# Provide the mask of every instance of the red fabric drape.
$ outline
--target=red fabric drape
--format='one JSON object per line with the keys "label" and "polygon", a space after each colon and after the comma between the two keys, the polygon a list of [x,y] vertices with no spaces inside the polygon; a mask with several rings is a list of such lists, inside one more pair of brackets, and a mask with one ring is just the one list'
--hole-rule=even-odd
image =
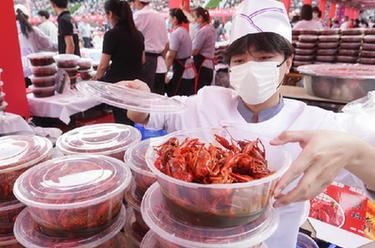
{"label": "red fabric drape", "polygon": [[291,4],[291,0],[283,0],[283,2],[285,6],[287,13],[289,13]]}
{"label": "red fabric drape", "polygon": [[324,18],[325,14],[326,7],[327,1],[328,0],[320,0],[319,3],[319,7],[322,13],[322,18]]}
{"label": "red fabric drape", "polygon": [[304,0],[304,4],[312,4],[312,0]]}
{"label": "red fabric drape", "polygon": [[5,99],[8,103],[7,112],[11,112],[25,117],[29,116],[28,104],[27,102],[25,85],[23,73],[17,28],[13,4],[13,0],[0,0],[0,35],[2,33],[0,49],[0,68],[2,68],[3,72],[1,77],[4,82],[3,90],[6,95]]}

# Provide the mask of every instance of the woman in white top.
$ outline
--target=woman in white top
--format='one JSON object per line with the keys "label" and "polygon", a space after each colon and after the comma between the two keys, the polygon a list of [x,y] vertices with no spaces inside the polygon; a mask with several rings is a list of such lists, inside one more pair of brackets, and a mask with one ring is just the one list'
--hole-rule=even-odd
{"label": "woman in white top", "polygon": [[302,6],[301,13],[301,20],[296,23],[293,28],[295,30],[307,29],[310,30],[320,30],[324,28],[322,23],[319,21],[313,19],[313,9],[311,5],[307,4],[306,4]]}

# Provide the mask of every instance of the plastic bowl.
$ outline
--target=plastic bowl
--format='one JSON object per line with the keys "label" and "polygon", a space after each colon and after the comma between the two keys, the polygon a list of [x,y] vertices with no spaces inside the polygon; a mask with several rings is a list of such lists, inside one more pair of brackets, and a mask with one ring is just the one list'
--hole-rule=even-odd
{"label": "plastic bowl", "polygon": [[146,153],[150,145],[150,139],[148,139],[135,144],[129,148],[125,154],[124,161],[130,168],[132,172],[134,181],[136,185],[135,194],[139,199],[142,199],[144,194],[151,185],[156,182],[156,178],[154,174],[150,170],[148,167],[145,159]]}
{"label": "plastic bowl", "polygon": [[23,246],[17,242],[16,238],[15,237],[12,233],[8,233],[10,234],[0,234],[0,247],[5,248],[23,248]]}
{"label": "plastic bowl", "polygon": [[297,248],[319,248],[319,247],[315,241],[305,234],[300,232],[298,235],[297,244]]}
{"label": "plastic bowl", "polygon": [[21,211],[25,208],[25,205],[16,200],[12,200],[14,201],[0,202],[0,234],[8,234],[13,232],[13,228],[16,218]]}
{"label": "plastic bowl", "polygon": [[91,80],[92,78],[91,74],[91,70],[89,69],[85,70],[80,70],[78,71],[80,75],[80,78],[83,80]]}
{"label": "plastic bowl", "polygon": [[53,57],[54,58],[56,62],[58,67],[61,68],[73,68],[77,67],[80,57],[72,54],[60,54]]}
{"label": "plastic bowl", "polygon": [[142,198],[140,201],[135,194],[135,187],[133,183],[133,185],[129,187],[127,191],[125,193],[125,198],[126,202],[128,205],[128,209],[130,209],[134,212],[132,212],[135,218],[135,222],[137,226],[137,228],[145,234],[149,229],[149,228],[142,218],[141,210],[141,206]]}
{"label": "plastic bowl", "polygon": [[222,227],[227,227],[241,225],[256,220],[267,208],[270,204],[274,188],[278,180],[285,172],[288,168],[291,161],[289,153],[285,152],[282,147],[276,147],[269,145],[270,138],[263,138],[259,135],[240,128],[207,128],[205,129],[198,129],[179,131],[160,138],[156,141],[151,141],[151,145],[155,147],[160,145],[170,138],[174,137],[182,141],[186,138],[197,138],[206,143],[212,143],[213,145],[220,146],[215,140],[214,135],[217,134],[229,139],[232,137],[237,140],[253,140],[260,138],[265,147],[269,167],[273,174],[264,178],[245,183],[223,184],[199,184],[182,181],[171,177],[163,173],[156,168],[154,164],[157,157],[155,149],[151,146],[146,155],[146,160],[149,168],[155,175],[170,209],[172,214],[177,218],[195,225]]}
{"label": "plastic bowl", "polygon": [[77,75],[78,71],[78,67],[75,67],[71,68],[64,68],[63,70],[67,72],[67,73],[70,78],[78,76]]}
{"label": "plastic bowl", "polygon": [[31,81],[35,87],[39,87],[43,88],[44,87],[48,87],[55,86],[56,82],[56,77],[54,74],[53,76],[37,77],[33,75],[31,75],[30,78]]}
{"label": "plastic bowl", "polygon": [[59,137],[56,143],[57,149],[66,155],[73,154],[92,154],[105,155],[122,160],[127,149],[132,145],[139,142],[141,139],[141,135],[138,130],[131,126],[120,124],[106,123],[108,124],[100,124],[90,125],[74,129],[66,133]]}
{"label": "plastic bowl", "polygon": [[14,193],[16,197],[28,207],[30,214],[35,222],[38,223],[42,231],[47,234],[60,236],[72,233],[79,235],[83,235],[88,233],[99,232],[110,226],[121,209],[124,192],[131,180],[131,172],[122,162],[116,159],[99,155],[74,155],[58,158],[42,163],[34,167],[23,174],[17,180],[14,187]]}
{"label": "plastic bowl", "polygon": [[[172,217],[171,213],[165,202],[159,184],[154,184],[147,192],[142,203],[141,211],[145,221],[153,232],[157,233],[159,243],[161,241],[161,247],[170,247],[171,244],[186,248],[234,248],[248,248],[258,246],[270,237],[276,230],[278,226],[279,220],[278,212],[271,207],[267,209],[260,219],[252,223],[229,228],[221,228],[215,227],[211,228],[195,226],[180,222]],[[151,246],[142,246],[145,247],[153,247]]]}
{"label": "plastic bowl", "polygon": [[36,164],[49,158],[52,150],[52,144],[48,139],[36,136],[16,135],[9,135],[9,136],[0,137],[0,201],[10,201],[15,199],[13,193],[13,186],[17,178],[25,171]]}
{"label": "plastic bowl", "polygon": [[149,230],[148,228],[146,229],[142,228],[137,221],[136,218],[134,210],[135,209],[129,208],[127,210],[128,216],[127,214],[127,219],[125,225],[124,231],[127,237],[130,248],[131,247],[139,247],[141,242],[143,238]]}
{"label": "plastic bowl", "polygon": [[51,52],[38,52],[40,53],[36,53],[28,55],[27,58],[29,59],[32,66],[45,66],[53,64],[55,61],[54,59],[55,53]]}
{"label": "plastic bowl", "polygon": [[87,70],[91,69],[92,65],[92,59],[90,58],[81,58],[78,62],[79,69],[82,70]]}
{"label": "plastic bowl", "polygon": [[33,219],[28,209],[23,210],[17,219],[14,230],[14,234],[19,242],[26,247],[41,248],[57,247],[66,248],[116,248],[121,247],[125,242],[124,235],[120,232],[124,225],[127,214],[128,213],[122,205],[121,210],[114,220],[113,224],[102,231],[101,232],[83,237],[74,237],[68,236],[62,237],[50,236],[43,233],[40,230],[37,223]]}
{"label": "plastic bowl", "polygon": [[57,70],[57,68],[55,64],[50,64],[52,65],[42,66],[33,66],[32,65],[31,70],[34,76],[38,77],[51,76],[56,74]]}
{"label": "plastic bowl", "polygon": [[51,86],[49,87],[32,87],[32,91],[33,95],[37,98],[41,98],[53,96],[55,93],[55,86]]}

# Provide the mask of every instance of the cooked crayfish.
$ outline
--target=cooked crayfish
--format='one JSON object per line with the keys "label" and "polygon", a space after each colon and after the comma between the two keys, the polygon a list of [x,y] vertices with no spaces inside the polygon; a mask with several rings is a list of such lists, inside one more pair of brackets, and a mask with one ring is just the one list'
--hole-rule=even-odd
{"label": "cooked crayfish", "polygon": [[205,184],[222,183],[230,183],[247,182],[265,177],[273,173],[268,168],[264,146],[259,139],[253,141],[247,140],[237,141],[232,138],[230,141],[220,135],[215,135],[215,140],[223,147],[219,147],[212,144],[207,145],[196,138],[187,138],[181,142],[176,138],[170,138],[167,142],[155,148],[158,156],[155,165],[162,172],[172,177],[185,181]]}

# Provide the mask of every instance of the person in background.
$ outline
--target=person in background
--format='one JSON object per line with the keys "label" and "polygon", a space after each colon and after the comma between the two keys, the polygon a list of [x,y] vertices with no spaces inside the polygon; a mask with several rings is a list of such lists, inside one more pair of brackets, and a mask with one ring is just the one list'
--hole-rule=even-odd
{"label": "person in background", "polygon": [[81,36],[84,44],[82,45],[86,48],[92,48],[92,40],[91,38],[92,28],[88,21],[88,19],[85,15],[82,20],[78,25],[78,29]]}
{"label": "person in background", "polygon": [[313,20],[313,9],[311,5],[310,4],[306,4],[302,6],[300,20],[294,25],[293,29],[298,30],[304,29],[315,30],[320,30],[324,28],[321,22],[319,21]]}
{"label": "person in background", "polygon": [[32,74],[31,72],[28,59],[26,57],[30,54],[37,52],[44,51],[54,51],[55,47],[46,35],[37,27],[33,27],[28,21],[29,17],[27,13],[29,13],[28,9],[23,5],[18,4],[14,7],[16,14],[16,18],[21,54],[22,64],[23,66],[24,76],[27,77]]}
{"label": "person in background", "polygon": [[216,19],[213,21],[213,25],[216,31],[216,41],[221,41],[222,36],[226,33],[225,32],[224,29],[220,20]]}
{"label": "person in background", "polygon": [[351,28],[352,28],[353,23],[352,22],[348,16],[345,16],[344,18],[344,22],[341,24],[340,29],[345,30]]}
{"label": "person in background", "polygon": [[224,27],[225,32],[226,36],[226,38],[230,39],[229,38],[231,31],[232,26],[232,22],[231,18],[228,18],[228,19],[225,24]]}
{"label": "person in background", "polygon": [[356,19],[352,21],[353,23],[353,28],[359,28],[360,26],[360,20],[358,19]]}
{"label": "person in background", "polygon": [[50,15],[48,11],[44,10],[40,10],[38,13],[38,17],[39,16],[41,20],[41,24],[39,24],[39,28],[50,40],[57,48],[58,40],[58,31],[56,26],[53,22],[49,20]]}
{"label": "person in background", "polygon": [[166,66],[164,58],[168,49],[168,33],[165,24],[164,17],[150,6],[150,0],[133,0],[133,9],[135,9],[134,17],[134,21],[137,28],[143,34],[145,41],[145,49],[146,61],[143,67],[142,80],[148,84],[152,91],[161,94],[165,94],[164,88],[166,71]]}
{"label": "person in background", "polygon": [[54,11],[58,16],[57,20],[58,24],[58,52],[61,54],[74,54],[80,56],[79,38],[75,29],[73,25],[72,20],[70,13],[68,9],[68,0],[50,0],[51,6]]}
{"label": "person in background", "polygon": [[208,11],[201,7],[192,10],[192,15],[194,22],[198,24],[198,30],[193,40],[192,54],[194,59],[194,64],[197,75],[196,82],[194,88],[194,93],[197,93],[198,90],[205,86],[210,85],[213,79],[214,59],[215,52],[216,32],[215,28],[210,24],[210,16]]}
{"label": "person in background", "polygon": [[169,20],[172,26],[173,30],[170,35],[169,46],[169,50],[166,57],[166,64],[168,72],[172,66],[173,73],[173,77],[169,81],[169,83],[167,78],[166,92],[168,96],[181,95],[190,95],[194,94],[194,77],[192,80],[184,78],[184,73],[188,70],[189,64],[189,60],[192,54],[192,43],[190,35],[186,28],[182,26],[189,23],[188,19],[181,9],[176,8],[170,10],[169,15]]}
{"label": "person in background", "polygon": [[314,6],[312,9],[313,13],[313,20],[314,20],[321,23],[324,28],[324,24],[322,18],[322,12],[319,8],[318,6]]}
{"label": "person in background", "polygon": [[[119,0],[107,0],[104,5],[105,12],[109,23],[111,24],[112,28],[104,34],[103,47],[101,59],[94,80],[102,80],[111,83],[117,82],[123,80],[133,80],[141,78],[142,74],[142,69],[145,58],[144,57],[144,39],[142,33],[137,30],[129,4],[125,1]],[[126,117],[126,110],[113,107],[112,109],[116,123],[126,124],[130,125],[135,124]]]}

